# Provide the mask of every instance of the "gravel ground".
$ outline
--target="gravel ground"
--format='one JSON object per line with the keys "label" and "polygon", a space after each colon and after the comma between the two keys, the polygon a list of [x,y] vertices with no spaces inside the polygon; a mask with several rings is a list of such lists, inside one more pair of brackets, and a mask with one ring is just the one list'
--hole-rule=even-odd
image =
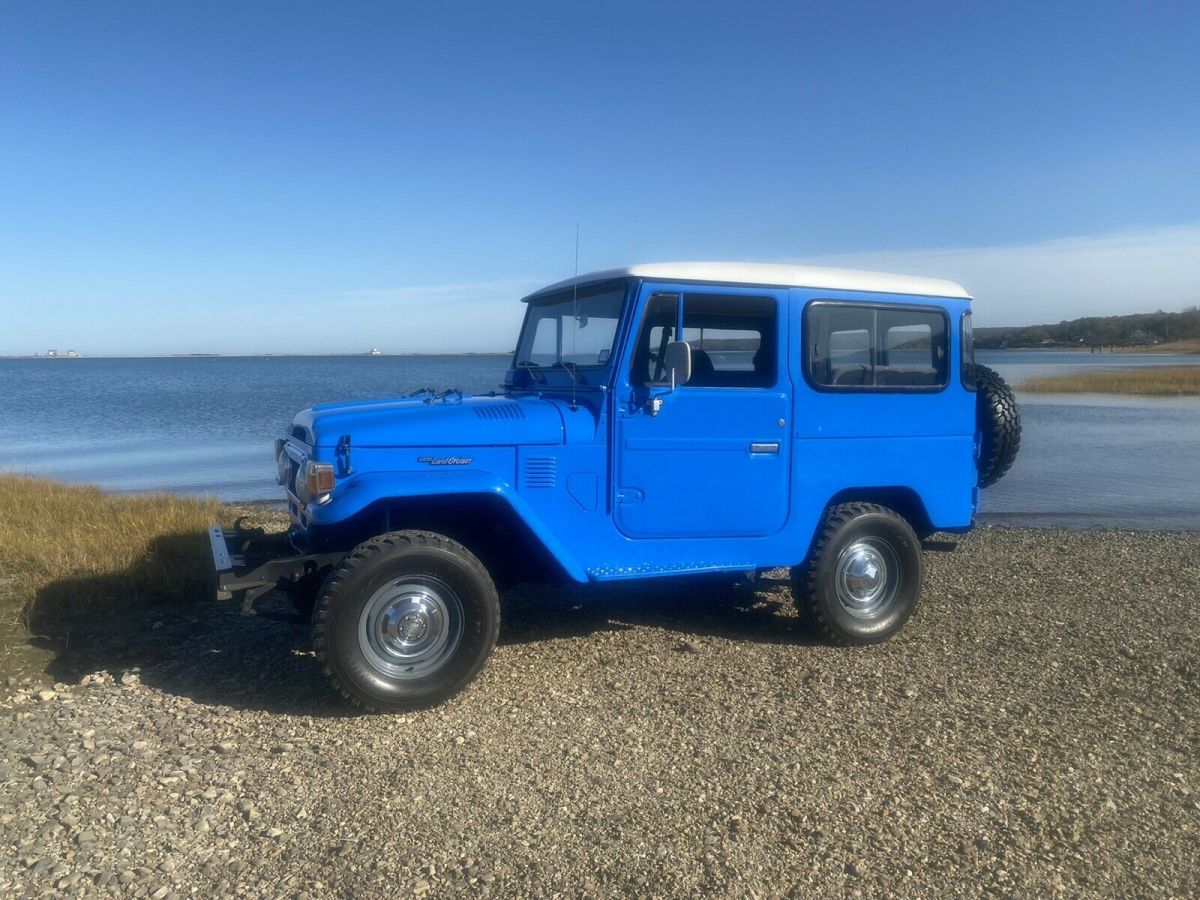
{"label": "gravel ground", "polygon": [[950,553],[930,553],[923,607],[899,637],[880,647],[843,650],[812,643],[795,624],[784,581],[772,577],[728,591],[691,585],[636,590],[519,590],[506,597],[501,643],[479,682],[443,707],[407,716],[373,717],[350,714],[321,681],[302,626],[206,605],[181,620],[147,621],[114,644],[96,644],[58,661],[56,687],[10,689],[0,744],[0,895],[247,895],[296,896],[719,894],[724,896],[1195,895],[1200,891],[1200,701],[1200,536],[981,529]]}

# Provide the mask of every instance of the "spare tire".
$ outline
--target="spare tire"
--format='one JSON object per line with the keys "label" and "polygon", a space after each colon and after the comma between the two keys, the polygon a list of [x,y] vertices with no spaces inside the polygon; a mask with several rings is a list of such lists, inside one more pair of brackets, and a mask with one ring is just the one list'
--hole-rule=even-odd
{"label": "spare tire", "polygon": [[1021,444],[1021,413],[1012,390],[994,369],[977,364],[974,368],[976,372],[976,420],[979,433],[979,487],[988,487],[1000,480],[1012,465]]}
{"label": "spare tire", "polygon": [[1020,414],[1013,391],[999,374],[987,366],[975,364],[977,391],[977,428],[980,434],[980,448],[977,463],[980,487],[985,488],[997,482],[1011,467],[1019,450],[1021,433]]}

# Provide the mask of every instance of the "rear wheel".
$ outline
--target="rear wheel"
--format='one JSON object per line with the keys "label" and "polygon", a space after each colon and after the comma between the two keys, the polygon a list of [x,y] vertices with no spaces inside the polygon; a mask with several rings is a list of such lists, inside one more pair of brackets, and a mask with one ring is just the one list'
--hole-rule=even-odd
{"label": "rear wheel", "polygon": [[417,531],[388,533],[359,545],[329,576],[318,598],[314,618],[314,647],[328,677],[347,700],[372,712],[394,711],[435,704],[459,692],[481,671],[495,644],[499,627],[499,603],[495,586],[479,560],[462,545],[442,535]]}
{"label": "rear wheel", "polygon": [[793,596],[799,612],[824,638],[839,644],[866,644],[882,642],[900,630],[916,609],[922,583],[922,564],[919,540],[906,519],[887,507],[867,503],[845,503],[828,509],[810,557],[792,572]]}

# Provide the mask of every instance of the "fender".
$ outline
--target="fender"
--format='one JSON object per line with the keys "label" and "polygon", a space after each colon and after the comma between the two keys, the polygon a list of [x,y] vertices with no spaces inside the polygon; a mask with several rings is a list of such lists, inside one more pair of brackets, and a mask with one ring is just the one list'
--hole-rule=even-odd
{"label": "fender", "polygon": [[432,471],[372,471],[358,474],[339,482],[330,501],[324,504],[309,503],[305,511],[311,525],[334,525],[346,521],[375,502],[388,499],[478,494],[500,496],[541,542],[571,578],[581,583],[588,581],[587,573],[510,483],[493,473],[481,470],[436,470]]}

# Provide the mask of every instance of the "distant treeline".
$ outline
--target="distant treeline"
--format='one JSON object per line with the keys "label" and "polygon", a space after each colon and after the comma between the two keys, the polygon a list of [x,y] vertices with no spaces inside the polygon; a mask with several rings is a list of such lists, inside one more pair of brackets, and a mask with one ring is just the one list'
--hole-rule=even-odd
{"label": "distant treeline", "polygon": [[1200,306],[1192,306],[1181,312],[1159,312],[1103,317],[1088,317],[1052,324],[1017,327],[976,328],[975,343],[977,347],[988,349],[1066,345],[1103,346],[1143,346],[1186,340],[1200,340]]}

